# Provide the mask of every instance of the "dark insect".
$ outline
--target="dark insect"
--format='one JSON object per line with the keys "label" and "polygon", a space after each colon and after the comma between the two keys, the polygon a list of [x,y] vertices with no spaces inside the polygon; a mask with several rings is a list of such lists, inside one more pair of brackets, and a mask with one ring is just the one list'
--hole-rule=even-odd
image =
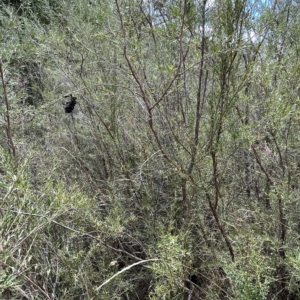
{"label": "dark insect", "polygon": [[73,110],[77,102],[76,101],[77,98],[72,96],[72,94],[70,94],[63,97],[67,98],[65,97],[70,97],[70,101],[67,101],[64,105],[65,113],[72,113]]}

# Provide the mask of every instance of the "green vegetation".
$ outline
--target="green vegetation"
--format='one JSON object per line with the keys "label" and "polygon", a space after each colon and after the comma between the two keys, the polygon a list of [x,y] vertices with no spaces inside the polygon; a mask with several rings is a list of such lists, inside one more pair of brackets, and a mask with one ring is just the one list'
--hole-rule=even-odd
{"label": "green vegetation", "polygon": [[[300,149],[300,8],[296,1],[208,0],[167,0],[161,1],[28,0],[24,1],[3,1],[0,5],[0,128],[0,299],[59,299],[180,300],[199,299],[275,300],[300,299]],[[77,104],[71,114],[64,114],[63,103],[69,93],[77,97]]]}

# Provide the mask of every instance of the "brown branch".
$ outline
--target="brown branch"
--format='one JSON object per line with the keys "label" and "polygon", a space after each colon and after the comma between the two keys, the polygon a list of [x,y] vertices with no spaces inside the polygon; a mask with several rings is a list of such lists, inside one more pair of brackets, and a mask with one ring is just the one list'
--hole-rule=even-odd
{"label": "brown branch", "polygon": [[203,1],[202,14],[202,25],[201,48],[201,53],[200,68],[198,82],[197,100],[196,109],[196,122],[194,132],[194,143],[192,147],[192,154],[190,164],[188,170],[188,174],[192,173],[194,167],[197,154],[197,150],[199,142],[200,121],[201,119],[204,100],[203,100],[205,96],[207,84],[208,72],[206,72],[205,80],[204,85],[204,90],[202,94],[203,69],[204,67],[205,44],[205,23],[206,21],[205,16],[205,12],[206,0]]}
{"label": "brown branch", "polygon": [[[146,106],[148,113],[151,111],[149,101],[145,91],[141,83],[131,62],[128,57],[127,52],[127,43],[126,32],[125,28],[121,11],[119,5],[118,0],[115,0],[119,17],[121,23],[121,27],[123,34],[124,42],[123,53],[126,61],[130,70],[131,74],[138,85],[140,90],[142,94],[142,97]],[[148,117],[150,118],[150,114]]]}
{"label": "brown branch", "polygon": [[[283,247],[286,239],[287,230],[286,229],[286,219],[284,216],[282,199],[280,195],[278,195],[278,199],[279,215],[280,230],[279,234],[280,242]],[[280,257],[285,258],[285,252],[282,246],[279,250],[279,253]]]}
{"label": "brown branch", "polygon": [[24,277],[33,287],[41,292],[45,298],[45,299],[52,300],[52,298],[45,292],[43,288],[41,288],[38,284],[33,281],[27,276],[25,274],[23,275]]}
{"label": "brown branch", "polygon": [[269,131],[274,141],[279,157],[279,159],[280,165],[283,171],[284,174],[285,170],[285,167],[282,154],[276,138],[275,133],[273,130],[271,130]]}
{"label": "brown branch", "polygon": [[17,157],[16,156],[16,152],[12,136],[11,124],[10,119],[10,115],[9,113],[10,111],[8,99],[6,88],[6,86],[4,78],[4,74],[2,66],[2,61],[0,61],[0,70],[2,85],[4,95],[4,99],[6,107],[6,114],[5,112],[6,120],[6,130],[9,147],[9,151],[13,158]]}
{"label": "brown branch", "polygon": [[[152,132],[158,147],[161,152],[168,162],[175,167],[178,171],[182,172],[182,168],[167,155],[163,149],[161,142],[155,129],[153,123],[153,117],[152,113],[153,105],[151,108],[150,102],[146,94],[146,92],[140,80],[139,79],[137,74],[127,54],[127,41],[126,32],[124,24],[123,19],[118,0],[115,0],[120,21],[123,34],[124,42],[123,53],[126,61],[130,70],[131,74],[133,77],[138,86],[141,93],[141,96],[145,105],[148,115],[147,121]],[[163,95],[158,101],[160,102],[165,95],[164,93]],[[176,77],[170,82],[173,83],[176,78]],[[167,90],[166,88],[165,93],[167,93],[168,89]],[[158,104],[153,104],[155,105],[159,104],[156,102]],[[170,83],[169,86],[171,86]]]}
{"label": "brown branch", "polygon": [[270,177],[270,176],[262,164],[262,163],[258,154],[254,146],[252,144],[252,150],[254,154],[256,161],[258,164],[260,168],[265,175],[267,179],[268,182],[272,185],[273,185],[273,181]]}
{"label": "brown branch", "polygon": [[206,192],[206,197],[208,201],[211,211],[213,215],[218,228],[225,241],[227,247],[231,257],[231,258],[234,263],[235,258],[234,251],[230,241],[226,233],[224,228],[220,222],[220,220],[218,214],[214,205],[208,192]]}
{"label": "brown branch", "polygon": [[172,86],[175,80],[179,77],[182,64],[183,60],[185,59],[187,55],[189,50],[187,50],[185,54],[183,56],[181,55],[179,64],[178,65],[176,72],[172,79],[168,85],[165,90],[157,101],[152,105],[150,109],[152,110],[153,109],[161,102],[168,92]]}
{"label": "brown branch", "polygon": [[214,208],[217,209],[218,204],[220,196],[220,190],[218,178],[219,177],[218,166],[217,162],[216,151],[212,150],[211,153],[213,165],[213,178],[215,193],[215,199]]}

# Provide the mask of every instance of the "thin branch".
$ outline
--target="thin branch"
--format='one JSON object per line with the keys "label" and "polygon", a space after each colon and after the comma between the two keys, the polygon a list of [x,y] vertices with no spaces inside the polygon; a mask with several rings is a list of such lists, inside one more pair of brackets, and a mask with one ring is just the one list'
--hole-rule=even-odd
{"label": "thin branch", "polygon": [[203,86],[202,88],[203,79],[204,59],[205,61],[204,55],[205,57],[205,28],[206,24],[205,13],[206,0],[203,1],[202,14],[202,24],[201,47],[201,54],[200,67],[198,81],[197,99],[196,110],[196,122],[194,130],[194,142],[192,146],[192,154],[190,164],[188,170],[188,174],[191,174],[195,165],[195,163],[199,141],[200,121],[201,120],[204,101],[206,90],[207,84],[208,72],[206,72],[205,80],[204,85],[204,90],[202,94],[202,92]]}
{"label": "thin branch", "polygon": [[[3,214],[2,210],[3,211],[10,212],[12,213],[35,217],[47,219],[48,223],[53,223],[63,228],[76,233],[79,235],[91,238],[91,239],[95,240],[100,244],[114,251],[119,253],[123,253],[136,260],[137,261],[142,261],[142,259],[122,249],[118,249],[111,246],[102,241],[98,238],[90,233],[82,232],[72,228],[66,225],[56,221],[52,218],[50,218],[46,215],[45,215],[30,213],[18,210],[2,208],[0,208],[1,213]],[[24,238],[19,244],[25,240]],[[42,227],[40,226],[37,228],[39,229]]]}
{"label": "thin branch", "polygon": [[157,101],[152,105],[150,109],[153,110],[164,98],[165,97],[172,86],[174,82],[178,77],[180,74],[181,66],[183,61],[186,57],[189,51],[189,48],[184,55],[185,56],[180,55],[180,61],[178,65],[177,69],[172,79],[168,85],[165,90]]}
{"label": "thin branch", "polygon": [[51,300],[53,299],[50,297],[49,296],[40,286],[31,280],[28,276],[24,275],[23,275],[27,281],[29,281],[32,286],[33,284],[34,288],[35,288],[41,292],[46,298],[46,299]]}
{"label": "thin branch", "polygon": [[4,78],[4,74],[2,66],[2,62],[0,59],[0,70],[2,85],[4,96],[5,103],[6,107],[6,130],[9,147],[9,151],[13,158],[17,157],[16,156],[16,153],[12,135],[11,125],[10,118],[9,110],[10,112],[8,99],[7,95],[6,86]]}
{"label": "thin branch", "polygon": [[96,291],[99,291],[103,286],[107,284],[116,277],[121,274],[135,266],[146,263],[156,261],[160,261],[160,259],[147,259],[149,260],[144,260],[137,262],[122,269],[122,270],[118,272],[108,279],[98,287],[97,286]]}
{"label": "thin branch", "polygon": [[262,164],[262,163],[258,154],[254,146],[252,144],[252,150],[254,154],[256,162],[257,162],[261,170],[265,175],[268,182],[272,185],[274,184],[273,180],[271,179],[269,174],[266,170]]}
{"label": "thin branch", "polygon": [[[139,88],[144,105],[145,104],[148,115],[147,121],[152,132],[158,147],[161,152],[167,161],[172,165],[179,171],[182,172],[182,168],[174,161],[170,158],[164,150],[162,146],[162,144],[156,131],[153,124],[153,117],[152,112],[153,106],[151,107],[150,101],[142,84],[138,77],[138,76],[128,56],[127,51],[127,39],[126,32],[121,11],[118,0],[115,0],[116,5],[121,25],[121,27],[123,34],[124,42],[123,53],[126,61],[130,70],[131,74],[133,77]],[[166,94],[171,86],[170,83],[169,85],[165,91]],[[161,98],[157,100],[160,102],[163,99]],[[182,60],[182,59],[181,59],[180,64],[181,66]],[[170,82],[173,84],[173,81]],[[163,94],[164,98],[165,94]],[[176,76],[174,79],[175,80]]]}
{"label": "thin branch", "polygon": [[211,211],[212,212],[217,226],[220,232],[224,239],[229,252],[231,257],[232,262],[234,262],[235,258],[235,256],[233,248],[231,243],[226,233],[224,228],[221,223],[217,212],[215,206],[212,201],[210,196],[208,192],[206,192],[206,197],[208,201]]}

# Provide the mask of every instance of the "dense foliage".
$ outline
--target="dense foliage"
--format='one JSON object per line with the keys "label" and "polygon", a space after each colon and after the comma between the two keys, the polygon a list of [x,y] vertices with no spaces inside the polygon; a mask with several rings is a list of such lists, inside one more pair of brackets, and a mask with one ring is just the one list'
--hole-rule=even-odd
{"label": "dense foliage", "polygon": [[[167,299],[234,299],[243,300],[300,299],[300,220],[299,215],[300,131],[300,9],[298,1],[260,0],[166,0],[162,1],[110,0],[28,0],[24,1],[3,1],[0,5],[0,73],[1,77],[0,138],[0,299]],[[63,104],[70,93],[78,99],[73,111],[65,114]]]}

